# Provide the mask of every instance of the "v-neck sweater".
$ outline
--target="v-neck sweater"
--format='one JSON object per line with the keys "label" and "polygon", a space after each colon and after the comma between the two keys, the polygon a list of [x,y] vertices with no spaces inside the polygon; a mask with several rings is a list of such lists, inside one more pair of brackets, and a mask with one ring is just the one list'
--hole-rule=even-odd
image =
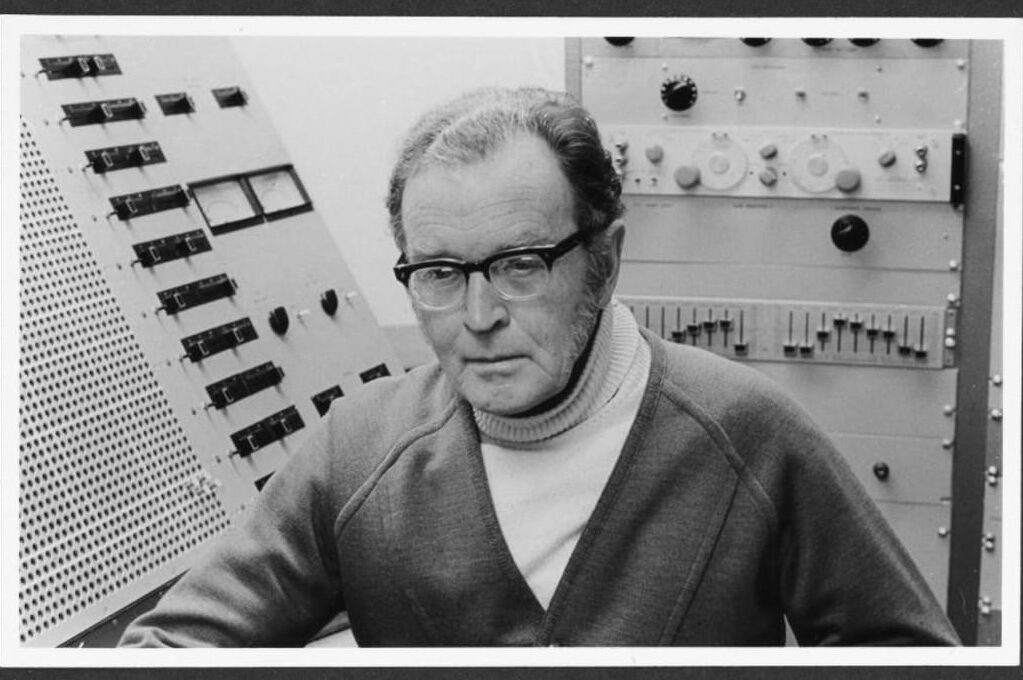
{"label": "v-neck sweater", "polygon": [[617,460],[639,408],[649,370],[650,352],[629,309],[614,301],[603,313],[578,383],[566,401],[551,411],[526,418],[496,417],[473,410],[481,435],[481,451],[488,482],[502,534],[516,565],[540,604],[546,609],[570,557]]}
{"label": "v-neck sweater", "polygon": [[471,407],[458,396],[435,364],[399,377],[374,381],[356,397],[339,400],[301,448],[266,485],[247,515],[162,598],[157,608],[130,625],[121,642],[130,646],[280,646],[302,644],[341,607],[346,609],[359,645],[784,645],[786,618],[800,644],[956,644],[957,637],[913,562],[832,444],[796,405],[756,371],[694,348],[671,344],[643,331],[651,348],[651,370],[640,408],[620,455],[546,609],[539,604],[515,564],[501,534],[487,483]]}

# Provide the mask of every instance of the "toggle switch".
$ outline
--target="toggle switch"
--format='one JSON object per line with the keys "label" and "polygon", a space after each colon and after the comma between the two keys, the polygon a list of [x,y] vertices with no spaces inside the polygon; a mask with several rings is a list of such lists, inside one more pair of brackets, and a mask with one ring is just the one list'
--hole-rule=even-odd
{"label": "toggle switch", "polygon": [[282,306],[278,306],[271,311],[268,318],[269,324],[272,330],[279,335],[284,335],[288,330],[290,321],[286,309]]}
{"label": "toggle switch", "polygon": [[325,313],[330,316],[333,316],[337,311],[339,302],[337,292],[333,289],[328,289],[321,294],[320,299],[321,305]]}
{"label": "toggle switch", "polygon": [[880,461],[882,462],[875,463],[872,469],[873,473],[878,480],[886,482],[890,475],[890,469],[887,463]]}

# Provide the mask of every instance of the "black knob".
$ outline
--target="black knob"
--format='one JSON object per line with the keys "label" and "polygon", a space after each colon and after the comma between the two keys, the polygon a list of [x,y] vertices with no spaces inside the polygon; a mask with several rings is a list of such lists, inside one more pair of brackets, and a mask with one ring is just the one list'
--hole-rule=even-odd
{"label": "black knob", "polygon": [[686,75],[680,73],[679,75],[665,80],[661,86],[660,95],[663,102],[669,109],[676,111],[685,111],[695,104],[698,94],[697,87],[694,81]]}
{"label": "black knob", "polygon": [[855,252],[863,248],[869,240],[869,229],[867,223],[861,218],[855,215],[849,214],[838,218],[831,227],[831,238],[836,247],[845,252]]}
{"label": "black knob", "polygon": [[634,37],[605,37],[605,40],[610,44],[617,47],[624,46],[630,44],[634,39]]}
{"label": "black knob", "polygon": [[913,43],[921,47],[928,48],[936,46],[944,41],[942,39],[911,39]]}
{"label": "black knob", "polygon": [[286,309],[282,306],[278,306],[271,311],[269,315],[269,324],[272,330],[279,335],[283,335],[287,332],[289,325],[289,318]]}
{"label": "black knob", "polygon": [[829,38],[802,38],[804,43],[813,47],[820,47],[826,45],[833,40]]}
{"label": "black knob", "polygon": [[756,47],[760,47],[767,44],[772,39],[768,38],[741,38],[740,40],[745,44],[749,46]]}
{"label": "black knob", "polygon": [[876,44],[880,40],[875,38],[853,38],[848,40],[853,44],[860,47],[867,47]]}
{"label": "black knob", "polygon": [[328,289],[321,294],[321,305],[326,314],[332,316],[336,313],[338,306],[338,297],[336,291],[333,289]]}
{"label": "black knob", "polygon": [[890,474],[890,469],[886,462],[878,462],[873,467],[873,472],[876,478],[882,481],[886,481]]}

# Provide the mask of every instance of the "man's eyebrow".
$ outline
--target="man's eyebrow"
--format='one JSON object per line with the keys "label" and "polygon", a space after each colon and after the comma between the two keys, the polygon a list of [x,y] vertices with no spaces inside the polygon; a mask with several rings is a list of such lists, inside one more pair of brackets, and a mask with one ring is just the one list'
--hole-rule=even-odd
{"label": "man's eyebrow", "polygon": [[[555,243],[558,239],[553,238],[549,233],[542,233],[538,231],[529,231],[519,234],[515,237],[503,242],[497,247],[479,259],[483,259],[507,250],[525,247],[547,245]],[[464,261],[469,261],[458,255],[453,254],[448,250],[441,247],[435,250],[427,249],[417,253],[411,257],[410,261],[419,262],[440,259],[446,259]]]}

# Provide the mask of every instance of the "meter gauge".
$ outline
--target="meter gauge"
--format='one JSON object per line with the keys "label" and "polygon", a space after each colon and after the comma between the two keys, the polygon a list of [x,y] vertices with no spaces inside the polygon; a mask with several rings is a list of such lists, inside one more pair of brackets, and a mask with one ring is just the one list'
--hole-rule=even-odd
{"label": "meter gauge", "polygon": [[190,185],[190,189],[210,230],[215,235],[257,224],[263,221],[256,203],[241,178],[230,178]]}

